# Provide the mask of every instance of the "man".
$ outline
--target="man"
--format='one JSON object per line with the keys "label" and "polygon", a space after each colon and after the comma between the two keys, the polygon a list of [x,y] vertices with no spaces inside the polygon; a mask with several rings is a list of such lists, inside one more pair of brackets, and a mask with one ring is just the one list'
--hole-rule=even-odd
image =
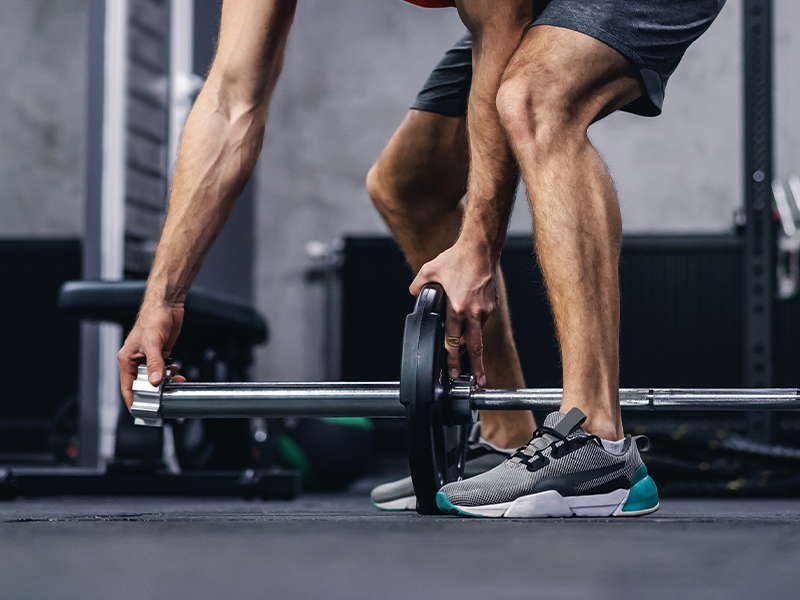
{"label": "man", "polygon": [[[481,326],[486,323],[487,349],[495,345],[514,359],[504,375],[518,378],[518,364],[508,331],[497,265],[510,213],[518,164],[528,189],[535,225],[537,252],[555,317],[564,370],[564,392],[561,412],[551,414],[529,444],[494,469],[466,481],[448,485],[438,495],[442,510],[484,516],[621,515],[645,514],[658,508],[657,493],[640,460],[635,441],[623,436],[618,398],[618,344],[619,298],[617,270],[621,232],[619,209],[610,176],[585,135],[589,125],[620,108],[658,115],[666,82],[689,44],[707,28],[721,9],[724,0],[691,0],[678,4],[656,0],[644,4],[614,0],[554,0],[550,2],[459,0],[458,11],[473,36],[473,78],[468,107],[469,173],[463,223],[455,243],[421,268],[411,290],[416,294],[426,281],[440,281],[449,295],[446,337],[450,369],[456,369],[462,331],[479,384],[495,386],[489,351],[484,370]],[[165,357],[179,332],[183,297],[254,164],[270,93],[278,71],[291,17],[272,4],[253,15],[224,9],[219,52],[206,85],[187,124],[168,217],[140,317],[119,355],[123,392],[129,405],[136,362],[146,356],[152,383],[160,382]],[[420,248],[416,257],[403,237],[407,214],[392,225],[389,215],[394,181],[380,170],[392,161],[382,155],[372,180],[386,187],[370,189],[415,267],[447,243],[445,228],[437,239],[439,247]],[[505,447],[533,422],[509,413],[504,444],[485,438],[496,451]],[[238,21],[239,40],[256,47],[245,53],[223,33]],[[450,239],[462,209],[450,209]],[[191,196],[204,205],[188,210]],[[210,137],[218,124],[222,143]],[[499,305],[497,324],[487,320]],[[458,135],[452,124],[441,133]],[[200,121],[205,115],[213,119],[212,127]]]}
{"label": "man", "polygon": [[[183,301],[202,264],[204,258],[228,217],[253,170],[261,148],[270,98],[281,69],[287,38],[294,15],[296,0],[224,0],[222,11],[218,49],[207,79],[188,118],[184,129],[172,187],[167,218],[148,281],[147,290],[135,325],[118,354],[123,398],[129,408],[133,400],[132,387],[139,363],[146,362],[151,383],[160,384],[165,370],[164,359],[168,356],[179,334],[183,316]],[[505,311],[486,325],[495,359],[488,362],[490,383],[512,387],[522,387],[522,378]],[[484,417],[483,438],[490,448],[515,448],[527,442],[533,430],[533,421],[530,412],[488,415]],[[418,267],[450,246],[458,234],[460,211],[455,208],[447,227],[432,245],[419,248],[406,244],[410,261]],[[463,174],[459,181],[456,202],[463,196]],[[496,464],[509,454],[497,452]],[[464,174],[466,162],[461,160]]]}
{"label": "man", "polygon": [[[725,0],[650,1],[596,0],[512,0],[501,3],[490,0],[457,0],[458,12],[473,35],[472,62],[474,71],[467,112],[470,165],[463,225],[455,244],[421,268],[410,290],[415,294],[428,281],[441,282],[448,294],[446,341],[451,369],[455,370],[462,329],[476,375],[482,376],[480,325],[493,311],[502,282],[497,267],[513,200],[517,165],[525,182],[533,215],[536,249],[554,316],[563,364],[563,397],[560,412],[550,414],[530,442],[499,466],[483,474],[443,487],[436,500],[443,511],[466,515],[522,517],[571,516],[629,516],[647,514],[658,509],[658,493],[639,456],[636,439],[623,435],[618,395],[619,345],[619,298],[618,265],[621,242],[621,218],[613,182],[587,135],[589,125],[620,109],[648,116],[660,114],[666,85],[687,47],[710,26]],[[375,167],[379,172],[385,167],[383,155]],[[373,192],[373,199],[388,195]]]}

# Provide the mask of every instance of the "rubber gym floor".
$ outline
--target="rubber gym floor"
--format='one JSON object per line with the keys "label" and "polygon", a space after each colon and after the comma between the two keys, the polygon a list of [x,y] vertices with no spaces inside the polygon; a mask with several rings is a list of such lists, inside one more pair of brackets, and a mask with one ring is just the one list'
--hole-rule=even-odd
{"label": "rubber gym floor", "polygon": [[21,499],[0,504],[0,598],[96,599],[315,598],[457,599],[552,598],[576,597],[590,599],[649,598],[657,599],[800,598],[800,500],[751,500],[665,499],[656,515],[633,519],[555,519],[538,521],[419,516],[415,513],[380,513],[369,504],[368,492],[379,480],[369,478],[338,494],[304,494],[292,502],[161,498],[77,498]]}

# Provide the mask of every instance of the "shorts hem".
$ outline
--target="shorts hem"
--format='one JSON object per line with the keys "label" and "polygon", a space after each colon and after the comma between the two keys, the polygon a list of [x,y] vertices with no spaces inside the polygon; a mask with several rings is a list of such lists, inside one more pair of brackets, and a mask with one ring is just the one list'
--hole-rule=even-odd
{"label": "shorts hem", "polygon": [[459,118],[465,116],[466,112],[461,105],[451,105],[439,102],[414,102],[409,108],[409,110],[415,110],[437,114],[447,117]]}
{"label": "shorts hem", "polygon": [[639,72],[647,94],[622,108],[620,110],[644,116],[658,116],[662,112],[664,96],[662,78],[658,71],[644,63],[639,54],[632,48],[610,33],[598,27],[571,19],[561,13],[557,18],[538,18],[530,27],[543,25],[563,28],[587,35],[605,44],[615,50],[631,62]]}

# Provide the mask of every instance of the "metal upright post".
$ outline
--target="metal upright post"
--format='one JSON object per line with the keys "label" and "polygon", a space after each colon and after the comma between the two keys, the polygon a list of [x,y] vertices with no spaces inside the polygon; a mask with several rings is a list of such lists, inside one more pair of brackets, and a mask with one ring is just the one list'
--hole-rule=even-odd
{"label": "metal upright post", "polygon": [[[86,129],[85,221],[82,252],[82,278],[87,279],[101,279],[102,193],[104,99],[104,76],[105,0],[90,0],[88,7],[88,71]],[[97,468],[100,463],[100,420],[99,416],[100,396],[98,383],[100,376],[100,324],[85,321],[81,323],[80,398],[79,419],[80,450],[78,461],[80,467]]]}
{"label": "metal upright post", "polygon": [[[743,265],[743,384],[747,387],[765,388],[771,386],[773,372],[772,355],[774,280],[774,227],[772,215],[771,183],[773,178],[772,35],[772,0],[743,0],[744,48],[743,60],[744,70],[744,197],[746,220]],[[771,416],[765,412],[756,412],[749,416],[749,433],[753,438],[765,441],[771,437]]]}

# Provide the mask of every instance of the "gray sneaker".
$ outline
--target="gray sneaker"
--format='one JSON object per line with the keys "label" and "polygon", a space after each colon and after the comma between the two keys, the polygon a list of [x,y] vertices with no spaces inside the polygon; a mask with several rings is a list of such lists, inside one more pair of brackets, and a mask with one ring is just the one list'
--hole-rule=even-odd
{"label": "gray sneaker", "polygon": [[[464,478],[473,477],[496,467],[513,454],[514,450],[502,451],[480,441],[480,423],[476,423],[471,432],[467,447]],[[371,500],[374,506],[382,510],[394,511],[409,510],[416,510],[416,498],[410,476],[402,479],[377,486],[371,491]]]}
{"label": "gray sneaker", "polygon": [[639,516],[655,512],[659,507],[657,489],[639,455],[639,442],[646,446],[646,438],[626,436],[619,454],[607,451],[599,438],[585,433],[580,427],[587,418],[580,410],[573,408],[567,415],[557,412],[551,413],[526,447],[520,449],[496,468],[472,478],[446,485],[437,493],[437,505],[443,512],[468,516],[505,517],[513,518],[586,516],[590,517]]}

